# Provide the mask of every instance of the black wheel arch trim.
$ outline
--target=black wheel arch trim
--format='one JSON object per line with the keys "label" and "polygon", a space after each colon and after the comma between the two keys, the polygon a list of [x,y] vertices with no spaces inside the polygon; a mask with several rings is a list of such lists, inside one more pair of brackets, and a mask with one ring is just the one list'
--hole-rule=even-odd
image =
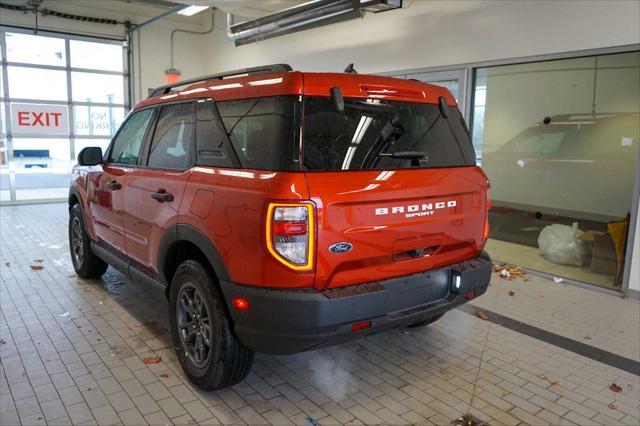
{"label": "black wheel arch trim", "polygon": [[178,223],[172,226],[166,231],[160,242],[158,252],[158,269],[166,283],[170,282],[165,275],[165,268],[168,261],[170,250],[174,243],[181,241],[185,241],[193,244],[205,255],[218,279],[226,281],[230,281],[230,277],[222,258],[219,252],[210,239],[206,237],[204,233],[192,225]]}
{"label": "black wheel arch trim", "polygon": [[69,189],[68,202],[69,207],[70,207],[75,203],[72,203],[72,197],[74,197],[77,199],[78,203],[81,207],[82,209],[82,198],[78,190],[75,186],[71,185]]}

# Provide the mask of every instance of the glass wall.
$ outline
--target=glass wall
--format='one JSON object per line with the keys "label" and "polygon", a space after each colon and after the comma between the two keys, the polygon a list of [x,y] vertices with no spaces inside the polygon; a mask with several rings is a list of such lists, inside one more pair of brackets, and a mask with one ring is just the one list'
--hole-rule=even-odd
{"label": "glass wall", "polygon": [[635,177],[638,172],[640,133],[640,52],[632,52],[475,69],[472,131],[479,162],[491,179],[493,208],[490,214],[491,232],[488,250],[495,259],[557,276],[616,289],[621,286]]}
{"label": "glass wall", "polygon": [[127,98],[124,64],[123,42],[67,36],[41,32],[37,35],[16,29],[0,28],[0,58],[2,62],[0,69],[0,203],[61,199],[67,198],[71,168],[79,151],[86,146],[100,146],[104,149],[124,118]]}

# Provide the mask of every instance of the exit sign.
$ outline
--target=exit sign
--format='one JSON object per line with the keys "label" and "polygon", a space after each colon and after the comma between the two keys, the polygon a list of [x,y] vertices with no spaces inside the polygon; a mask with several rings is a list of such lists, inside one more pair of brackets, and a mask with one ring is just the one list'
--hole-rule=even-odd
{"label": "exit sign", "polygon": [[69,115],[67,106],[59,105],[40,105],[15,103],[11,105],[11,133],[17,135],[69,135]]}

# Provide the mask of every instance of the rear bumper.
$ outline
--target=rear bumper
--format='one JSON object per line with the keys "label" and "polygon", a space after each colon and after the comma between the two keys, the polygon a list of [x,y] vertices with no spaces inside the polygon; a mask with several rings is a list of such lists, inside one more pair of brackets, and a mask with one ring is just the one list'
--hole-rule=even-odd
{"label": "rear bumper", "polygon": [[[471,292],[477,297],[485,292],[491,277],[491,261],[487,253],[483,252],[478,257],[442,268],[383,281],[352,286],[320,292],[310,289],[282,290],[236,285],[229,282],[221,282],[222,289],[234,321],[236,334],[245,346],[257,352],[270,353],[294,353],[331,345],[354,339],[378,331],[412,324],[445,312],[467,301],[465,295]],[[249,311],[241,312],[232,307],[231,302],[235,297],[241,297],[250,302]],[[350,325],[370,320],[371,326],[365,330],[353,332]],[[460,288],[455,290],[456,275],[460,276]]]}

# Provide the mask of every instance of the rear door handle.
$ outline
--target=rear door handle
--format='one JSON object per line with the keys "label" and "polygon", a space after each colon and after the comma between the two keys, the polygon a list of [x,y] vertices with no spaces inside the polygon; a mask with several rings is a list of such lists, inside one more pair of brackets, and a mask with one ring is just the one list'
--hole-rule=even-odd
{"label": "rear door handle", "polygon": [[105,186],[110,189],[114,191],[119,190],[122,188],[122,185],[118,182],[115,180],[111,180],[113,181],[108,182]]}
{"label": "rear door handle", "polygon": [[165,189],[160,189],[156,192],[152,192],[150,195],[151,197],[161,203],[166,202],[171,202],[175,199],[171,193],[167,193]]}

